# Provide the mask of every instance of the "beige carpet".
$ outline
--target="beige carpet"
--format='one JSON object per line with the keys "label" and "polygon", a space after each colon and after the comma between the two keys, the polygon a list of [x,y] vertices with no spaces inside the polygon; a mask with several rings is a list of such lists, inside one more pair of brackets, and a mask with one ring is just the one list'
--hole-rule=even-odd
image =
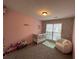
{"label": "beige carpet", "polygon": [[44,46],[46,45],[40,44],[39,45],[29,46],[24,48],[20,50],[15,51],[11,53],[9,53],[9,54],[4,56],[4,59],[72,59],[72,54],[65,55],[60,52],[54,48],[52,49],[48,47]]}

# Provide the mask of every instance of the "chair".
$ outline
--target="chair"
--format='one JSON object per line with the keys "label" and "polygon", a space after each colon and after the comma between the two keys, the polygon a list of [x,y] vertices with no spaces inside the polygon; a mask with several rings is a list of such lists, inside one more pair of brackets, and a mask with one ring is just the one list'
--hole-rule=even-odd
{"label": "chair", "polygon": [[66,39],[62,39],[56,42],[56,48],[63,53],[70,53],[72,50],[72,45],[71,41],[70,41]]}

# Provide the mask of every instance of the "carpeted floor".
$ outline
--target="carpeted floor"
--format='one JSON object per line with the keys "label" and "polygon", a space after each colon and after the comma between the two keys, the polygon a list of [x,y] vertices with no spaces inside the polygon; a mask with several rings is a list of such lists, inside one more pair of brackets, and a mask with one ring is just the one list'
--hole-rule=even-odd
{"label": "carpeted floor", "polygon": [[55,48],[50,48],[42,44],[37,44],[39,45],[29,46],[24,48],[13,52],[8,54],[3,57],[5,59],[72,59],[72,54],[65,55],[63,54]]}

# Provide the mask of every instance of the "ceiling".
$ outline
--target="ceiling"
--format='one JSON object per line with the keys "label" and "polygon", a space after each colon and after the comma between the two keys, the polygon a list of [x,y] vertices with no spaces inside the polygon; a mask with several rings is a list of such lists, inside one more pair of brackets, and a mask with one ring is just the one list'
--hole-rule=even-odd
{"label": "ceiling", "polygon": [[[75,16],[75,0],[3,0],[4,4],[5,5],[9,8],[17,11],[23,13],[28,16],[32,16],[36,18],[37,19],[42,20],[46,20],[57,19],[71,17]],[[47,11],[48,13],[48,15],[47,16],[43,16],[39,14],[43,11]]]}

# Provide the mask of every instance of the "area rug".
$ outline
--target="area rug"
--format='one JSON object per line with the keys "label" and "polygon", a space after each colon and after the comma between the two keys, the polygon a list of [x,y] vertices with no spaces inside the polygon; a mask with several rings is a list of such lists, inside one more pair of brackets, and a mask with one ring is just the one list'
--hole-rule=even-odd
{"label": "area rug", "polygon": [[46,41],[42,43],[44,45],[50,48],[55,48],[55,43],[53,42]]}

